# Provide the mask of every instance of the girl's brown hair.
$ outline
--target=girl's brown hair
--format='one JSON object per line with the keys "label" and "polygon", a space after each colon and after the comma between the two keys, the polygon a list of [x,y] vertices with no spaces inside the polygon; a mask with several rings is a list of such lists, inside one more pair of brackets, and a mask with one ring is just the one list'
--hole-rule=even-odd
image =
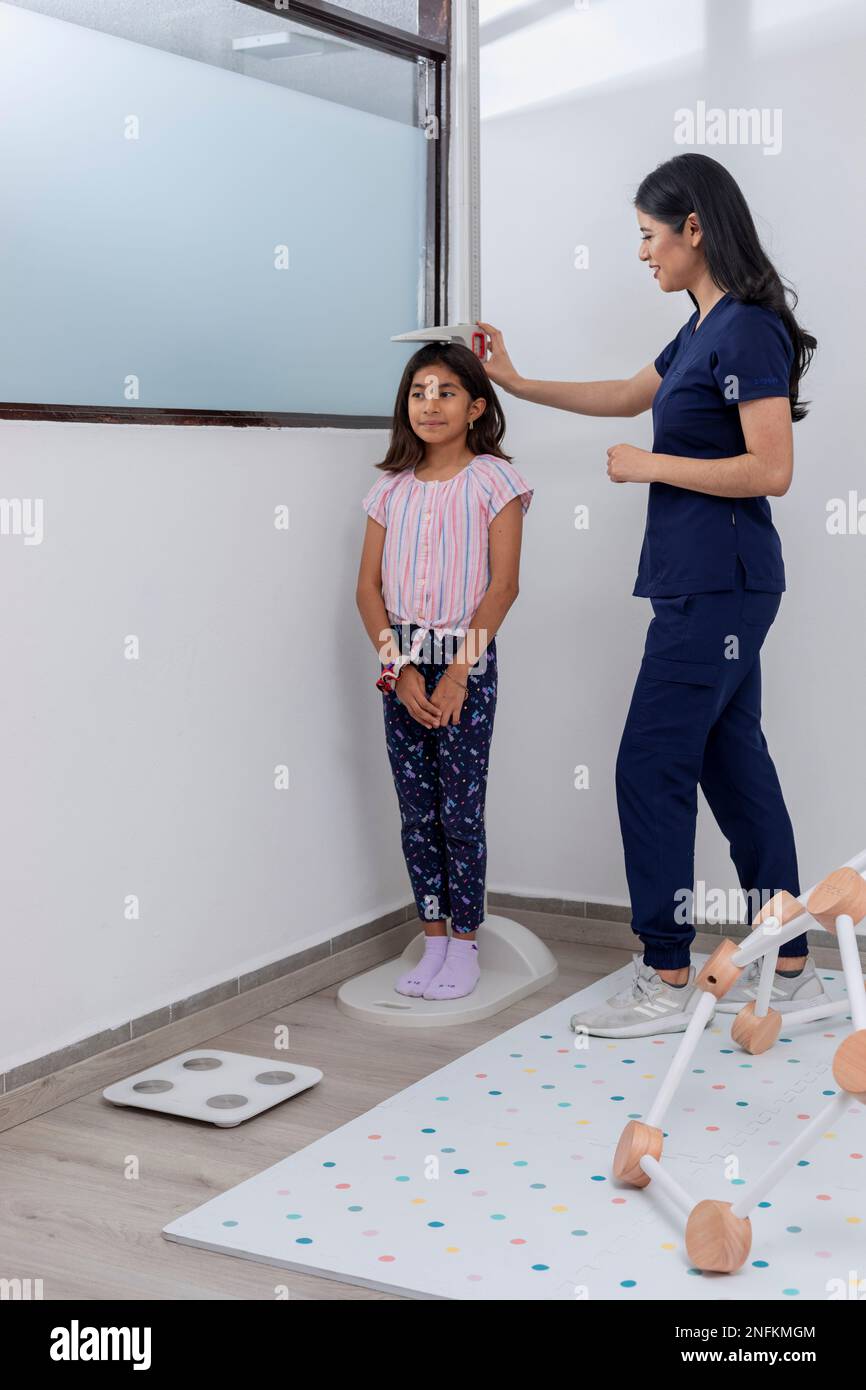
{"label": "girl's brown hair", "polygon": [[479,358],[465,345],[457,343],[428,343],[417,351],[407,362],[397,391],[390,444],[384,460],[375,467],[390,472],[398,472],[421,463],[425,456],[425,445],[413,430],[409,420],[408,405],[411,385],[418,372],[437,363],[447,367],[463,385],[472,400],[483,398],[486,402],[485,411],[475,419],[471,435],[471,444],[477,454],[492,454],[510,462],[512,457],[503,452],[501,444],[506,428],[503,412],[491,381]]}

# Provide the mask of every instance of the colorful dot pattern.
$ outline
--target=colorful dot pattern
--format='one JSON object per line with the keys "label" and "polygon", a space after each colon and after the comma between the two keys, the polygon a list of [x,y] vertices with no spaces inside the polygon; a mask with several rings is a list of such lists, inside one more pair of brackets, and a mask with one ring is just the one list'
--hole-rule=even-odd
{"label": "colorful dot pattern", "polygon": [[[866,1108],[854,1102],[752,1211],[753,1247],[741,1273],[723,1284],[688,1265],[683,1224],[653,1193],[618,1184],[611,1170],[612,1153],[625,1122],[647,1115],[679,1035],[627,1040],[575,1038],[569,1017],[598,984],[483,1045],[344,1126],[176,1221],[166,1230],[232,1252],[245,1251],[264,1261],[403,1292],[462,1299],[577,1299],[585,1287],[590,1298],[655,1298],[662,1278],[666,1298],[823,1299],[833,1270],[855,1267],[866,1209]],[[836,1092],[821,1023],[790,1031],[780,1049],[750,1059],[730,1042],[730,1016],[708,1028],[664,1119],[666,1169],[695,1199],[735,1200]],[[600,981],[602,999],[621,985]],[[839,994],[840,978],[833,974],[828,992]]]}

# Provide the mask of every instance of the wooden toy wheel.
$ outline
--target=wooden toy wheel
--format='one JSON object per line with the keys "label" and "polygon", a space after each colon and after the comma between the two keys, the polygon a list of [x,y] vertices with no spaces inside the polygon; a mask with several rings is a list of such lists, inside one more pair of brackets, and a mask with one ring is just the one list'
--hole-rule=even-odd
{"label": "wooden toy wheel", "polygon": [[694,1267],[706,1271],[729,1273],[741,1268],[750,1253],[752,1232],[750,1220],[733,1215],[730,1203],[714,1200],[705,1200],[696,1204],[688,1218],[685,1236],[687,1252]]}
{"label": "wooden toy wheel", "polygon": [[640,1166],[640,1159],[647,1154],[660,1161],[663,1145],[663,1134],[660,1129],[635,1121],[630,1121],[623,1131],[617,1146],[613,1163],[614,1176],[620,1180],[636,1187],[645,1187],[651,1180]]}
{"label": "wooden toy wheel", "polygon": [[850,1093],[862,1102],[866,1103],[866,1030],[860,1029],[853,1033],[840,1044],[834,1055],[832,1067],[834,1078],[841,1089]]}
{"label": "wooden toy wheel", "polygon": [[732,1025],[731,1037],[739,1046],[752,1055],[763,1053],[773,1045],[778,1037],[782,1022],[781,1012],[770,1008],[765,1016],[756,1016],[754,1000],[745,1005],[738,1013]]}
{"label": "wooden toy wheel", "polygon": [[808,900],[808,911],[827,931],[835,933],[835,919],[841,915],[849,915],[856,926],[866,915],[866,883],[853,868],[842,868],[833,872],[814,889]]}

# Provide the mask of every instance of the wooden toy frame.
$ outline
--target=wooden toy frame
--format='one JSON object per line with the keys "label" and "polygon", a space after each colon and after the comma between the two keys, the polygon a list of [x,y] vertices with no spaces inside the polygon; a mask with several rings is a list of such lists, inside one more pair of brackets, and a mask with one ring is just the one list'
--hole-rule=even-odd
{"label": "wooden toy frame", "polygon": [[[815,1138],[828,1129],[853,1098],[866,1105],[866,994],[856,933],[866,934],[866,849],[798,898],[784,891],[776,895],[755,918],[751,935],[739,946],[725,939],[703,966],[695,981],[702,994],[645,1121],[631,1121],[622,1132],[613,1161],[613,1174],[621,1181],[641,1188],[655,1180],[686,1216],[685,1243],[692,1264],[703,1271],[734,1272],[744,1264],[752,1247],[749,1215],[787,1168],[803,1155]],[[851,1012],[853,1031],[836,1049],[832,1067],[839,1091],[735,1203],[707,1199],[696,1203],[662,1166],[663,1133],[662,1121],[718,1001],[733,987],[746,965],[763,958],[756,999],[743,1007],[734,1019],[731,1035],[735,1043],[751,1054],[764,1052],[777,1041],[783,1016],[768,1005],[780,946],[806,929],[807,925],[828,931],[838,939],[847,997],[785,1012],[786,1022],[805,1022]]]}

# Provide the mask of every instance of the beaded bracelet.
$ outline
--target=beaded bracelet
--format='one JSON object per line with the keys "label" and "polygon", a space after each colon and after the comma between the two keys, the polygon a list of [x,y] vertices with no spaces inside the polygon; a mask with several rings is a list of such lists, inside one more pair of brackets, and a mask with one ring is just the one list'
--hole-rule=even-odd
{"label": "beaded bracelet", "polygon": [[394,669],[395,663],[391,662],[384,667],[380,676],[376,681],[376,687],[384,693],[388,693],[395,688],[399,673],[395,673]]}

